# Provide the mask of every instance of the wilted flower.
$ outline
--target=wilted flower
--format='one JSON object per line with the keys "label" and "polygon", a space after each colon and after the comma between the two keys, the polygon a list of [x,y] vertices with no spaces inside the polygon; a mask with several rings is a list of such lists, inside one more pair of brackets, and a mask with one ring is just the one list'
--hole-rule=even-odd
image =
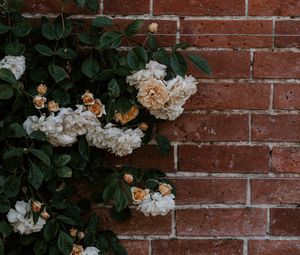
{"label": "wilted flower", "polygon": [[31,207],[32,211],[36,213],[40,212],[42,205],[39,201],[35,201],[31,202]]}
{"label": "wilted flower", "polygon": [[116,122],[120,122],[123,126],[124,125],[137,117],[139,113],[139,111],[138,107],[134,106],[132,106],[130,110],[127,112],[123,114],[121,113],[116,113],[115,116],[115,120]]}
{"label": "wilted flower", "polygon": [[92,93],[87,90],[86,91],[82,96],[81,98],[82,98],[84,104],[87,105],[93,105],[95,100],[94,101],[94,97],[93,93]]}
{"label": "wilted flower", "polygon": [[106,114],[105,107],[101,102],[99,99],[95,99],[93,104],[88,105],[88,110],[95,114],[97,117],[101,117],[104,114]]}
{"label": "wilted flower", "polygon": [[147,123],[143,122],[139,124],[139,129],[143,130],[141,131],[146,131],[148,128],[149,127]]}

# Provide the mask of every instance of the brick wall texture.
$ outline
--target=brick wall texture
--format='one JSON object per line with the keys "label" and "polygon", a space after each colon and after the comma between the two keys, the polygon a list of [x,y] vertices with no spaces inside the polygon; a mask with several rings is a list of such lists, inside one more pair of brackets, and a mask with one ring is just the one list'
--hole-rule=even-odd
{"label": "brick wall texture", "polygon": [[[103,218],[102,227],[108,227],[117,232],[131,255],[276,255],[300,255],[300,157],[300,49],[300,0],[115,0],[101,0],[99,14],[114,18],[121,26],[137,18],[159,23],[159,36],[161,44],[166,47],[178,42],[188,42],[193,46],[188,49],[208,59],[213,71],[212,77],[205,76],[191,67],[189,71],[199,79],[198,92],[187,102],[185,112],[177,121],[165,123],[157,127],[157,131],[169,137],[172,142],[172,152],[167,156],[161,156],[152,145],[139,149],[127,158],[108,157],[111,162],[130,164],[145,167],[156,167],[166,172],[169,178],[173,179],[177,187],[177,210],[165,217],[147,218],[133,210],[133,217],[129,222],[117,224],[110,219],[108,211],[104,208],[94,208]],[[61,0],[27,0],[24,11],[28,17],[36,17],[35,13],[46,14],[55,14],[61,10]],[[84,12],[70,3],[63,10],[78,17],[92,18],[91,14]]]}

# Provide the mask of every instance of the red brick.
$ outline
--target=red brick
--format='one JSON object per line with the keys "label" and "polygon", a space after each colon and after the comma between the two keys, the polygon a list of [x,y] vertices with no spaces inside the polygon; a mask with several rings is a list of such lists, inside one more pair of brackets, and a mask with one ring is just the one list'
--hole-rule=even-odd
{"label": "red brick", "polygon": [[59,0],[50,0],[52,1],[46,0],[26,0],[25,2],[24,0],[24,5],[23,12],[32,13],[42,13],[40,14],[49,13],[60,13],[62,12],[70,14],[79,14],[89,12],[86,8],[80,8],[72,1],[68,1],[68,2],[64,4],[63,1]]}
{"label": "red brick", "polygon": [[272,151],[272,171],[278,173],[300,173],[300,148],[296,147],[274,147]]}
{"label": "red brick", "polygon": [[203,114],[187,113],[182,115],[175,121],[170,122],[166,122],[158,126],[159,133],[166,135],[173,141],[235,141],[248,140],[248,115],[234,115],[212,114]]}
{"label": "red brick", "polygon": [[174,171],[174,157],[173,146],[171,150],[168,155],[162,155],[158,150],[157,146],[153,145],[148,145],[137,149],[133,151],[133,153],[127,156],[121,157],[116,156],[113,154],[107,152],[103,152],[104,154],[104,158],[107,163],[115,165],[129,165],[139,167],[144,169],[148,169],[155,168],[167,172]]}
{"label": "red brick", "polygon": [[300,84],[276,84],[274,87],[274,108],[277,109],[300,109]]}
{"label": "red brick", "polygon": [[300,203],[300,180],[295,178],[293,179],[269,179],[251,180],[252,203],[259,204],[295,204]]}
{"label": "red brick", "polygon": [[[181,41],[188,42],[193,46],[204,47],[224,47],[235,48],[237,47],[242,48],[265,47],[272,47],[272,21],[260,20],[247,21],[231,20],[183,20],[181,23]],[[270,35],[262,37],[256,35],[258,34]]]}
{"label": "red brick", "polygon": [[244,179],[177,179],[173,181],[176,187],[176,204],[192,204],[215,203],[245,203],[246,199],[247,181]]}
{"label": "red brick", "polygon": [[185,54],[192,53],[201,56],[207,60],[212,69],[212,75],[208,76],[204,74],[200,71],[188,60],[189,68],[188,73],[192,73],[191,74],[196,77],[207,78],[250,78],[250,53],[247,51],[221,51],[214,50],[210,51],[185,52]]}
{"label": "red brick", "polygon": [[120,15],[141,14],[149,14],[150,10],[150,0],[132,0],[124,2],[124,0],[104,0],[104,12],[105,14],[116,15]]}
{"label": "red brick", "polygon": [[102,231],[108,229],[120,235],[169,235],[171,232],[171,216],[170,212],[167,216],[145,217],[144,214],[134,209],[131,210],[132,215],[131,219],[125,222],[117,222],[112,219],[110,215],[110,210],[105,208],[100,208],[95,206],[92,211],[97,214],[101,218],[100,227]]}
{"label": "red brick", "polygon": [[300,15],[300,2],[297,0],[289,0],[285,1],[279,0],[249,0],[249,15],[266,16],[296,16]]}
{"label": "red brick", "polygon": [[136,255],[134,254],[143,255],[148,255],[148,241],[144,240],[121,240],[121,244],[126,248],[128,255]]}
{"label": "red brick", "polygon": [[200,146],[190,145],[179,146],[179,151],[178,162],[180,171],[189,171],[212,172],[226,172],[256,173],[262,172],[267,173],[269,170],[269,148],[265,146],[237,146],[215,145],[204,145]]}
{"label": "red brick", "polygon": [[251,255],[299,255],[300,253],[300,241],[288,240],[280,241],[282,240],[250,240],[249,243],[248,254]]}
{"label": "red brick", "polygon": [[270,231],[271,235],[278,236],[300,236],[300,209],[287,209],[273,208],[275,209],[270,209]]}
{"label": "red brick", "polygon": [[258,141],[300,141],[300,115],[289,115],[286,114],[282,115],[252,115],[252,136],[253,140]]}
{"label": "red brick", "polygon": [[298,67],[300,60],[300,52],[295,52],[288,51],[284,52],[256,52],[254,56],[254,67],[253,74],[255,78],[300,78],[300,70]]}
{"label": "red brick", "polygon": [[190,110],[218,110],[241,109],[268,109],[269,107],[271,90],[269,84],[235,83],[201,83],[201,81],[198,85],[198,89],[195,95],[190,98],[185,105],[185,109]]}
{"label": "red brick", "polygon": [[228,236],[242,236],[265,235],[267,230],[267,215],[266,210],[262,209],[252,208],[242,209],[238,208],[230,209],[211,208],[209,209],[202,209],[194,210],[190,209],[184,210],[177,210],[176,212],[177,234],[187,236],[201,236],[205,237]]}
{"label": "red brick", "polygon": [[195,15],[199,16],[204,15],[210,16],[235,15],[245,15],[245,2],[242,0],[226,0],[222,1],[216,0],[204,0],[200,1],[190,0],[183,1],[179,0],[154,0],[154,14],[157,15],[171,14],[184,15]]}
{"label": "red brick", "polygon": [[243,255],[243,244],[241,240],[186,240],[158,240],[152,241],[152,255],[173,255],[178,254],[199,255]]}
{"label": "red brick", "polygon": [[[298,35],[300,31],[300,21],[298,20],[286,20],[284,21],[276,21],[275,26],[275,46],[278,47],[299,47],[300,45],[300,36],[298,36]],[[287,35],[289,36],[284,36]]]}

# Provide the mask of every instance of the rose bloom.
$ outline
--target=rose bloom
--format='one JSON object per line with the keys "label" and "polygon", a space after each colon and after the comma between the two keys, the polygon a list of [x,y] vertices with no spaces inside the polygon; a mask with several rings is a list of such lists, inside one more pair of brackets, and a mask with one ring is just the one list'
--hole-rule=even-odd
{"label": "rose bloom", "polygon": [[164,84],[160,81],[156,79],[152,78],[142,82],[138,93],[137,96],[138,101],[146,108],[150,110],[157,110],[161,109],[164,105],[164,104],[168,102],[169,98],[168,92]]}
{"label": "rose bloom", "polygon": [[33,212],[37,213],[40,212],[42,204],[38,201],[33,201],[31,204],[31,208]]}
{"label": "rose bloom", "polygon": [[140,188],[134,187],[132,187],[131,190],[132,194],[132,198],[135,204],[139,204],[142,200],[146,199],[149,195],[149,192],[151,192],[147,189],[144,190]]}
{"label": "rose bloom", "polygon": [[60,108],[59,107],[58,103],[57,103],[53,100],[52,100],[48,102],[47,107],[48,105],[48,110],[51,112],[55,112],[59,111]]}
{"label": "rose bloom", "polygon": [[36,95],[35,97],[34,95],[33,102],[34,104],[36,109],[41,109],[45,107],[45,104],[47,100],[46,98],[38,95]]}
{"label": "rose bloom", "polygon": [[46,220],[50,218],[50,216],[48,212],[44,211],[43,211],[40,216],[41,216],[42,219]]}
{"label": "rose bloom", "polygon": [[127,184],[131,184],[133,181],[133,176],[130,174],[124,174],[123,178],[124,180]]}
{"label": "rose bloom", "polygon": [[139,113],[139,111],[138,107],[134,106],[132,106],[130,110],[127,112],[123,114],[121,113],[116,113],[115,116],[115,120],[116,122],[120,122],[123,126],[124,125],[137,117]]}
{"label": "rose bloom", "polygon": [[156,23],[151,23],[148,27],[148,31],[151,33],[156,33],[158,29],[158,24]]}
{"label": "rose bloom", "polygon": [[84,252],[84,250],[82,246],[81,245],[73,244],[73,248],[71,254],[69,255],[82,255]]}
{"label": "rose bloom", "polygon": [[46,94],[48,89],[46,85],[45,84],[41,84],[37,87],[36,91],[37,89],[37,93],[41,96],[45,95]]}
{"label": "rose bloom", "polygon": [[160,184],[158,189],[160,193],[164,196],[166,195],[170,195],[171,193],[172,188],[171,185],[170,185],[166,183],[162,183]]}
{"label": "rose bloom", "polygon": [[95,102],[93,93],[90,93],[87,89],[86,92],[82,95],[81,99],[82,98],[84,104],[87,105],[93,105],[94,103]]}
{"label": "rose bloom", "polygon": [[139,129],[143,131],[146,131],[148,128],[148,124],[144,122],[143,122],[139,124]]}
{"label": "rose bloom", "polygon": [[70,236],[74,238],[78,235],[77,234],[78,230],[74,228],[71,228],[69,231]]}
{"label": "rose bloom", "polygon": [[97,100],[94,100],[94,104],[90,105],[88,105],[88,110],[95,114],[97,117],[101,117],[104,114],[106,114],[104,105],[103,105],[99,99],[95,99]]}

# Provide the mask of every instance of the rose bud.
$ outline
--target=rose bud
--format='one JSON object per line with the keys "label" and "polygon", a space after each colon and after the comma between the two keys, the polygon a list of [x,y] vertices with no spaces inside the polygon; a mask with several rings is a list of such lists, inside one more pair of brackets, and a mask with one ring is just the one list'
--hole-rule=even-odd
{"label": "rose bud", "polygon": [[143,122],[139,124],[139,129],[143,131],[145,131],[149,128],[148,127],[147,123]]}
{"label": "rose bud", "polygon": [[47,107],[48,105],[48,110],[51,112],[55,112],[59,111],[60,108],[59,107],[58,103],[57,103],[53,100],[52,100],[48,102]]}
{"label": "rose bud", "polygon": [[46,85],[42,84],[41,84],[36,88],[38,89],[36,89],[38,94],[41,96],[45,95],[46,94],[48,89]]}
{"label": "rose bud", "polygon": [[45,104],[47,100],[46,98],[38,95],[36,95],[35,97],[34,95],[33,102],[34,104],[36,109],[41,109],[45,107]]}
{"label": "rose bud", "polygon": [[32,211],[36,213],[40,212],[42,205],[39,201],[35,201],[31,203],[31,207]]}
{"label": "rose bud", "polygon": [[84,104],[87,105],[93,105],[95,102],[93,93],[90,93],[87,89],[86,92],[82,95],[81,99],[82,98]]}
{"label": "rose bud", "polygon": [[105,110],[105,106],[103,105],[99,99],[95,99],[97,100],[94,100],[94,104],[90,105],[88,105],[88,110],[95,114],[97,117],[101,117],[104,114],[106,114]]}
{"label": "rose bud", "polygon": [[162,183],[160,184],[158,189],[160,193],[164,196],[166,195],[170,195],[171,193],[172,188],[171,185],[170,185],[166,183]]}
{"label": "rose bud", "polygon": [[80,231],[80,233],[79,231],[77,236],[79,240],[82,240],[85,236],[84,232]]}
{"label": "rose bud", "polygon": [[74,228],[71,228],[69,231],[70,236],[74,238],[76,238],[78,230]]}
{"label": "rose bud", "polygon": [[156,33],[158,29],[158,24],[156,23],[151,23],[148,27],[148,32],[152,33]]}
{"label": "rose bud", "polygon": [[135,204],[138,204],[143,200],[148,197],[149,193],[149,190],[147,189],[144,190],[140,188],[134,187],[132,187],[131,190],[132,194],[132,198]]}
{"label": "rose bud", "polygon": [[41,216],[42,219],[46,220],[50,218],[50,216],[48,212],[44,211],[43,211],[40,216]]}
{"label": "rose bud", "polygon": [[124,180],[127,184],[131,184],[133,181],[133,176],[130,174],[124,174],[123,178]]}

